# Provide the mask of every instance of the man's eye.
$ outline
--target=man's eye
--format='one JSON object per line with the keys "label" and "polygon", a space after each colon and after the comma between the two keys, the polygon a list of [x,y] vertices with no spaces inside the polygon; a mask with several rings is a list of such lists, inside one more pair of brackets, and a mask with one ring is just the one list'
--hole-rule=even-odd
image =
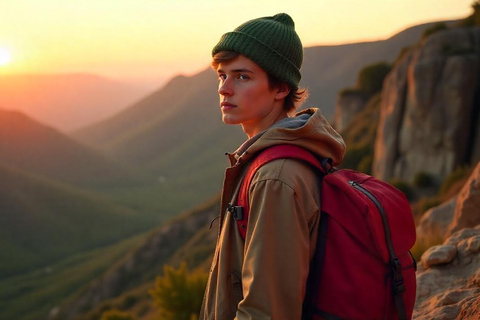
{"label": "man's eye", "polygon": [[246,80],[250,78],[246,75],[242,74],[238,76],[238,79],[241,80]]}
{"label": "man's eye", "polygon": [[219,80],[225,80],[226,79],[226,75],[224,74],[219,74],[218,77]]}

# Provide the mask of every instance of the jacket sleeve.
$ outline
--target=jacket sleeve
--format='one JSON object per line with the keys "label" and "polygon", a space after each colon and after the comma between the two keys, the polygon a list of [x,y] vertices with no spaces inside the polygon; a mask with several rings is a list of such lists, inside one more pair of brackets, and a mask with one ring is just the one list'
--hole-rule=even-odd
{"label": "jacket sleeve", "polygon": [[278,179],[267,179],[257,181],[250,187],[250,211],[245,242],[244,261],[242,272],[243,300],[239,303],[236,316],[236,320],[261,320],[265,319],[286,320],[301,319],[302,307],[309,267],[310,258],[313,251],[311,247],[311,237],[312,227],[319,219],[319,211],[309,186],[303,185],[301,180],[292,185]]}

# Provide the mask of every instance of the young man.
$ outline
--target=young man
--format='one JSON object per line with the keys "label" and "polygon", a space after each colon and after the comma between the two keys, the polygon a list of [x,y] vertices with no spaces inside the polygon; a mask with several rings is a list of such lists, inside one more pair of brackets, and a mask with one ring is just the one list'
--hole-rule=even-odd
{"label": "young man", "polygon": [[305,163],[292,159],[282,159],[271,161],[263,166],[255,173],[248,192],[250,211],[245,239],[241,236],[236,222],[227,208],[229,204],[236,204],[242,175],[256,154],[266,148],[280,144],[293,144],[301,147],[320,157],[332,159],[335,166],[342,161],[345,149],[343,140],[328,123],[318,109],[308,109],[294,116],[289,116],[299,103],[304,99],[306,92],[298,87],[301,76],[300,69],[303,58],[303,48],[300,40],[294,29],[294,23],[290,16],[283,14],[256,19],[246,22],[233,31],[225,34],[213,50],[213,66],[218,75],[220,104],[223,121],[227,124],[240,124],[249,138],[236,152],[228,155],[231,163],[226,172],[222,197],[219,237],[201,312],[200,320],[243,320],[250,319],[299,320],[302,316],[302,305],[305,293],[310,260],[314,254],[320,212],[319,189],[316,173]]}

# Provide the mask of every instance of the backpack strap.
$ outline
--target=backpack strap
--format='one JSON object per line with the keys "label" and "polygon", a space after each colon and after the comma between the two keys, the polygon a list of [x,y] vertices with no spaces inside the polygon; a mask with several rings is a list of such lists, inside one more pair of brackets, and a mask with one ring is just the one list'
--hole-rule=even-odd
{"label": "backpack strap", "polygon": [[252,179],[258,169],[267,163],[277,159],[297,159],[305,162],[320,170],[321,172],[326,174],[329,171],[325,169],[328,161],[322,161],[322,163],[310,152],[303,148],[293,145],[277,145],[263,150],[257,155],[247,169],[247,170],[241,183],[237,202],[237,206],[229,206],[229,210],[232,214],[237,223],[238,229],[243,239],[245,239],[246,235],[249,211],[249,199],[248,195]]}

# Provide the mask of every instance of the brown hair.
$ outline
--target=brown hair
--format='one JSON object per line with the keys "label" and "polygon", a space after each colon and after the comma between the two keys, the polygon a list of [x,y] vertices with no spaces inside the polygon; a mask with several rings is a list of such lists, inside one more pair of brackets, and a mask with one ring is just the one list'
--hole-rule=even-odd
{"label": "brown hair", "polygon": [[[308,92],[307,88],[299,88],[295,90],[290,88],[290,93],[285,97],[283,106],[284,110],[290,113],[294,112],[308,97]],[[221,51],[216,54],[213,57],[211,65],[213,69],[217,69],[219,64],[223,62],[229,61],[234,59],[240,55],[239,53],[232,51]],[[286,83],[274,77],[267,72],[270,91],[277,87]]]}

